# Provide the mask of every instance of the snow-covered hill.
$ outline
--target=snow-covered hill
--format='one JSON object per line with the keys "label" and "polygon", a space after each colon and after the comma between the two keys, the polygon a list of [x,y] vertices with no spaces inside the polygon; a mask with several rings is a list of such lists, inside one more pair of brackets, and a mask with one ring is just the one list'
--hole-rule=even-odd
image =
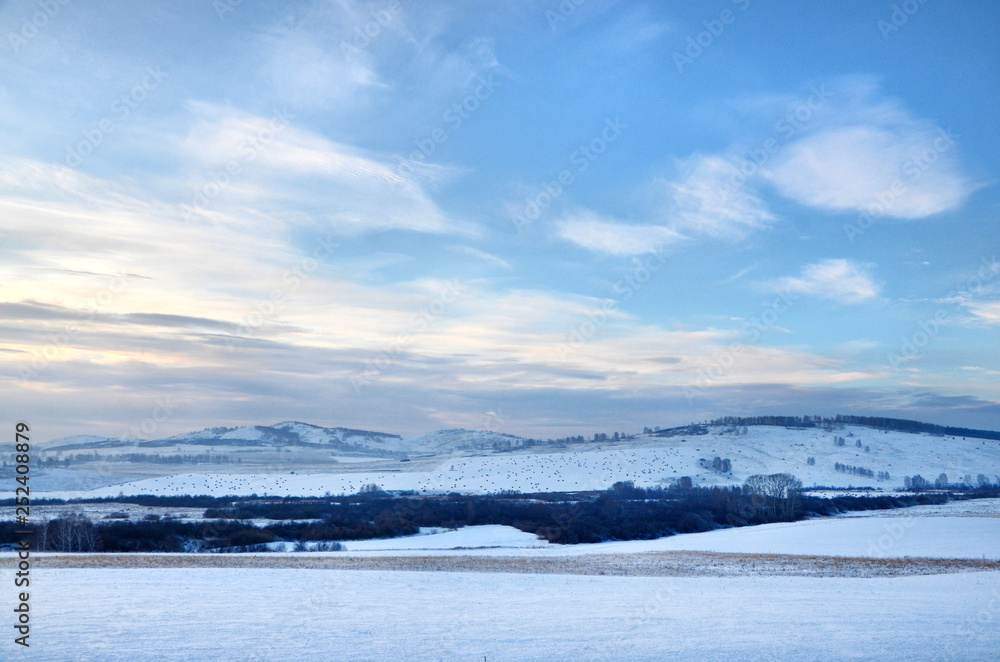
{"label": "snow-covered hill", "polygon": [[[298,465],[275,463],[264,473],[188,473],[147,479],[90,491],[86,495],[113,496],[119,494],[250,494],[320,496],[327,494],[353,493],[371,482],[389,490],[413,490],[426,493],[451,492],[485,493],[511,489],[526,492],[605,489],[618,481],[632,480],[639,486],[668,485],[686,475],[699,485],[728,485],[742,483],[749,475],[784,472],[797,476],[805,486],[870,487],[889,490],[904,486],[904,477],[919,474],[932,483],[943,472],[951,483],[967,480],[975,483],[980,473],[993,482],[1000,482],[1000,441],[882,431],[852,426],[833,431],[814,428],[751,427],[738,435],[725,426],[707,426],[704,434],[664,436],[646,435],[627,440],[561,445],[545,445],[500,452],[484,452],[472,444],[467,451],[457,451],[458,444],[466,444],[473,433],[452,431],[406,440],[370,441],[392,447],[437,454],[404,464],[390,458],[366,463],[340,463],[323,466],[322,472],[302,473]],[[492,442],[491,433],[475,433],[471,438],[488,445]],[[838,465],[871,471],[871,476],[837,470]],[[81,492],[48,494],[52,496],[84,496]]]}
{"label": "snow-covered hill", "polygon": [[54,440],[45,445],[47,451],[80,451],[127,448],[127,452],[158,453],[175,453],[188,447],[209,447],[217,449],[260,448],[321,447],[339,451],[347,455],[372,456],[376,457],[437,454],[448,454],[465,451],[488,451],[509,450],[525,446],[525,440],[517,436],[495,432],[458,429],[441,430],[405,439],[399,435],[338,427],[328,428],[295,421],[287,421],[267,426],[263,425],[230,428],[214,427],[153,440],[120,439],[87,435],[77,435]]}
{"label": "snow-covered hill", "polygon": [[46,451],[92,450],[130,446],[147,453],[166,448],[175,448],[179,446],[242,447],[282,447],[315,445],[332,447],[341,450],[361,453],[373,449],[396,450],[400,439],[399,435],[338,427],[328,428],[292,421],[267,426],[263,425],[231,428],[216,427],[185,433],[162,439],[144,440],[127,440],[87,435],[77,435],[54,440],[46,445]]}
{"label": "snow-covered hill", "polygon": [[490,450],[508,450],[524,446],[525,439],[512,435],[488,431],[479,431],[459,429],[447,429],[402,440],[399,446],[401,450],[412,453],[451,453],[459,451]]}

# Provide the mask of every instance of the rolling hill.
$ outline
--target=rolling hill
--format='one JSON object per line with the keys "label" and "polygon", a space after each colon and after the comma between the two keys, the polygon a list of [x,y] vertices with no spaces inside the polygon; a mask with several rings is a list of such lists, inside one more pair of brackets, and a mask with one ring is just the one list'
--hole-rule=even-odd
{"label": "rolling hill", "polygon": [[[389,490],[410,490],[420,493],[462,492],[481,493],[511,490],[526,492],[595,490],[629,479],[641,486],[668,485],[686,476],[699,485],[737,485],[753,474],[791,473],[807,486],[860,487],[889,490],[903,487],[907,477],[919,475],[932,484],[943,473],[950,484],[1000,483],[1000,442],[989,439],[883,429],[862,425],[835,426],[700,424],[610,440],[547,444],[487,431],[446,430],[407,439],[392,435],[287,422],[274,425],[232,429],[214,428],[149,443],[142,448],[171,452],[197,447],[259,454],[263,446],[275,450],[265,464],[166,466],[145,473],[150,477],[82,492],[65,492],[51,483],[44,487],[49,496],[113,496],[119,494],[251,494],[316,496],[354,492],[371,482]],[[100,441],[84,442],[88,448],[109,448]]]}

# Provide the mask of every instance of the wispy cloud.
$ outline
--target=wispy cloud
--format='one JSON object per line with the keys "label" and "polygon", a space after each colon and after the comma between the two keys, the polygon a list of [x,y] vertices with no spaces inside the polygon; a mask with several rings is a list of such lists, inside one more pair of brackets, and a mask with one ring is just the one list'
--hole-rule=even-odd
{"label": "wispy cloud", "polygon": [[856,304],[878,297],[879,287],[871,277],[871,266],[863,266],[846,259],[828,259],[804,267],[798,277],[785,277],[768,283],[769,288],[776,290],[833,300],[843,304]]}
{"label": "wispy cloud", "polygon": [[769,226],[774,217],[750,185],[734,188],[729,183],[736,171],[732,162],[718,155],[696,155],[676,163],[681,175],[673,179],[659,178],[652,183],[656,207],[649,224],[631,224],[603,218],[591,211],[581,211],[557,223],[559,236],[591,251],[626,256],[658,250],[686,239],[705,238],[728,241],[742,241],[751,231]]}
{"label": "wispy cloud", "polygon": [[[331,141],[297,126],[279,109],[273,117],[266,118],[202,103],[189,103],[188,108],[196,119],[190,132],[179,141],[180,151],[187,156],[188,162],[198,164],[197,175],[191,175],[192,201],[205,200],[205,207],[231,210],[248,208],[272,217],[286,216],[289,209],[309,218],[315,223],[326,223],[343,233],[356,234],[378,230],[397,229],[444,234],[450,233],[473,234],[472,224],[451,218],[433,201],[418,180],[398,172],[391,157],[377,155]],[[436,167],[433,172],[443,177],[448,168]],[[228,183],[221,187],[214,180],[220,177]],[[239,172],[226,174],[232,163]]]}
{"label": "wispy cloud", "polygon": [[990,324],[1000,324],[1000,301],[986,302],[979,302],[972,301],[964,303],[977,320]]}
{"label": "wispy cloud", "polygon": [[678,180],[660,181],[666,193],[663,216],[670,228],[685,234],[727,240],[739,240],[745,238],[748,233],[768,226],[774,218],[756,192],[749,186],[734,188],[729,184],[737,170],[732,162],[718,155],[696,155],[681,163],[681,167],[687,173]]}
{"label": "wispy cloud", "polygon": [[448,247],[451,251],[469,256],[486,263],[508,270],[512,269],[511,264],[507,261],[492,254],[469,246],[461,245],[453,245]]}
{"label": "wispy cloud", "polygon": [[557,222],[557,229],[560,237],[588,250],[622,256],[639,254],[658,250],[681,241],[683,237],[676,231],[668,227],[656,225],[635,225],[606,219],[587,211],[580,211]]}

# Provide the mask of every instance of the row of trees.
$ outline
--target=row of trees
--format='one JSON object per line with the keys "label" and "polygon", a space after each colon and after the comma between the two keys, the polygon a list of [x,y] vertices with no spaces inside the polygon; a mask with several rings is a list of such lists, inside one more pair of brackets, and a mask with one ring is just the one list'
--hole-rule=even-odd
{"label": "row of trees", "polygon": [[792,475],[785,473],[766,475],[753,475],[746,480],[743,487],[744,492],[748,493],[753,501],[761,506],[765,517],[769,521],[790,521],[796,519],[799,513],[800,497],[802,483]]}
{"label": "row of trees", "polygon": [[35,528],[34,543],[39,550],[67,552],[93,552],[100,550],[100,539],[97,529],[89,519],[82,514],[74,513],[66,513],[55,519],[43,522]]}
{"label": "row of trees", "polygon": [[835,470],[842,473],[847,473],[858,476],[867,477],[875,477],[875,472],[872,470],[864,467],[848,465],[837,462],[835,465]]}
{"label": "row of trees", "polygon": [[[173,519],[107,520],[94,523],[81,514],[69,514],[35,527],[38,549],[68,552],[130,552],[256,549],[275,541],[308,542],[391,537],[416,534],[421,526],[452,528],[471,525],[503,524],[536,534],[556,544],[642,539],[735,526],[796,519],[805,515],[799,498],[800,482],[786,474],[751,477],[743,486],[702,488],[692,486],[689,478],[672,486],[642,489],[629,482],[618,483],[610,489],[582,497],[578,494],[545,495],[545,499],[513,493],[485,496],[390,496],[373,485],[357,496],[322,499],[242,499],[216,500],[200,523]],[[1,543],[15,541],[14,531],[0,527]],[[254,527],[249,521],[259,519],[280,520],[265,527]]]}
{"label": "row of trees", "polygon": [[834,417],[812,416],[766,416],[744,417],[725,417],[713,420],[711,424],[716,425],[806,427],[823,427],[828,430],[842,429],[846,425],[862,426],[885,431],[897,431],[911,433],[925,433],[943,436],[951,436],[1000,440],[1000,431],[990,431],[938,425],[903,419],[846,415],[838,415]]}
{"label": "row of trees", "polygon": [[[34,463],[41,468],[51,468],[68,467],[72,464],[77,464],[94,462],[170,464],[176,465],[185,464],[241,464],[243,460],[226,455],[205,453],[199,454],[183,454],[167,455],[140,453],[109,454],[105,455],[96,452],[69,454],[64,457],[58,457],[51,455],[34,459]],[[2,467],[6,468],[8,464],[5,460]]]}
{"label": "row of trees", "polygon": [[[973,488],[977,487],[981,489],[989,488],[992,484],[988,476],[982,473],[978,474],[974,483],[970,474],[967,474],[955,484],[950,483],[946,473],[941,473],[932,483],[918,474],[913,476],[908,476],[904,477],[904,485],[907,490],[920,490],[933,488],[937,489],[964,488]],[[1000,477],[996,483],[1000,486]]]}
{"label": "row of trees", "polygon": [[[448,495],[436,496],[390,495],[375,487],[357,495],[323,498],[194,497],[210,506],[203,521],[184,521],[165,517],[161,519],[91,521],[81,514],[65,514],[50,522],[34,525],[37,549],[70,552],[158,552],[260,550],[273,541],[296,542],[296,548],[314,549],[317,542],[327,541],[333,550],[335,541],[364,538],[383,538],[414,534],[420,526],[453,527],[502,523],[540,536],[556,544],[644,539],[725,527],[798,520],[809,515],[831,515],[840,512],[946,502],[951,496],[943,491],[912,495],[842,496],[829,499],[803,496],[801,482],[789,474],[753,475],[742,486],[705,488],[692,486],[690,478],[668,487],[640,488],[630,481],[617,483],[609,490],[588,494],[570,493],[522,494],[511,492],[488,496]],[[17,531],[24,527],[13,522],[0,522],[0,545],[14,543],[22,537]],[[1000,496],[1000,486],[975,489],[975,496]],[[279,520],[264,527],[253,527],[250,518]]]}
{"label": "row of trees", "polygon": [[709,468],[720,473],[727,474],[731,472],[732,468],[732,461],[728,458],[722,458],[716,455],[711,462],[704,458],[699,461],[700,465],[705,468]]}

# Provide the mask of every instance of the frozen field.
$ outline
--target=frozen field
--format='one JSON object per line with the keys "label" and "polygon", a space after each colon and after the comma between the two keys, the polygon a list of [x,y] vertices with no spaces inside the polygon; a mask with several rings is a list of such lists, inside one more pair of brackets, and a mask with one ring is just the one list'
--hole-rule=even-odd
{"label": "frozen field", "polygon": [[701,551],[727,553],[826,556],[857,558],[916,558],[1000,560],[1000,518],[962,517],[915,517],[906,518],[834,518],[726,529],[702,533],[684,534],[647,541],[630,541],[575,545],[552,545],[511,527],[499,526],[468,527],[439,534],[380,540],[344,541],[345,554],[377,555],[438,554],[517,555],[530,551],[531,555],[568,556],[595,554],[625,554],[667,551]]}
{"label": "frozen field", "polygon": [[345,551],[394,550],[417,549],[415,550],[488,548],[502,548],[525,549],[551,547],[549,543],[533,534],[521,531],[513,527],[497,525],[466,527],[456,530],[429,535],[413,536],[391,539],[348,541],[344,543]]}
{"label": "frozen field", "polygon": [[758,554],[779,554],[881,558],[931,558],[1000,559],[1000,519],[945,517],[913,517],[909,518],[841,518],[810,520],[792,523],[782,523],[673,536],[652,541],[634,541],[592,545],[610,552],[619,552],[625,547],[634,552],[679,550]]}
{"label": "frozen field", "polygon": [[684,534],[646,541],[632,541],[577,545],[550,545],[534,536],[506,526],[476,526],[435,534],[382,540],[344,541],[345,553],[376,555],[383,551],[398,554],[467,553],[491,555],[511,555],[529,547],[537,555],[625,554],[664,551],[702,551],[726,553],[831,556],[859,558],[920,558],[1000,560],[1000,499],[954,501],[945,505],[852,513],[846,516],[718,530],[702,533]]}
{"label": "frozen field", "polygon": [[[10,637],[3,643],[4,658],[39,661],[98,660],[105,662],[201,661],[236,662],[341,660],[420,661],[695,660],[995,660],[1000,640],[1000,572],[982,572],[887,579],[824,579],[793,577],[651,578],[483,573],[212,569],[38,570],[32,593],[33,628],[30,651],[11,652]],[[10,584],[12,570],[2,571],[2,582]]]}
{"label": "frozen field", "polygon": [[[363,660],[547,661],[776,660],[995,660],[1000,641],[1000,574],[995,563],[899,560],[902,556],[969,559],[1000,558],[997,499],[843,517],[676,536],[657,540],[570,546],[549,545],[511,527],[482,526],[389,540],[347,542],[347,552],[227,555],[66,555],[37,558],[32,573],[32,648],[13,652],[10,638],[2,645],[0,658],[38,661],[99,660],[103,662]],[[11,586],[14,569],[2,569],[0,581]],[[873,560],[835,559],[836,555],[869,556]],[[869,550],[888,534],[891,544]]]}

